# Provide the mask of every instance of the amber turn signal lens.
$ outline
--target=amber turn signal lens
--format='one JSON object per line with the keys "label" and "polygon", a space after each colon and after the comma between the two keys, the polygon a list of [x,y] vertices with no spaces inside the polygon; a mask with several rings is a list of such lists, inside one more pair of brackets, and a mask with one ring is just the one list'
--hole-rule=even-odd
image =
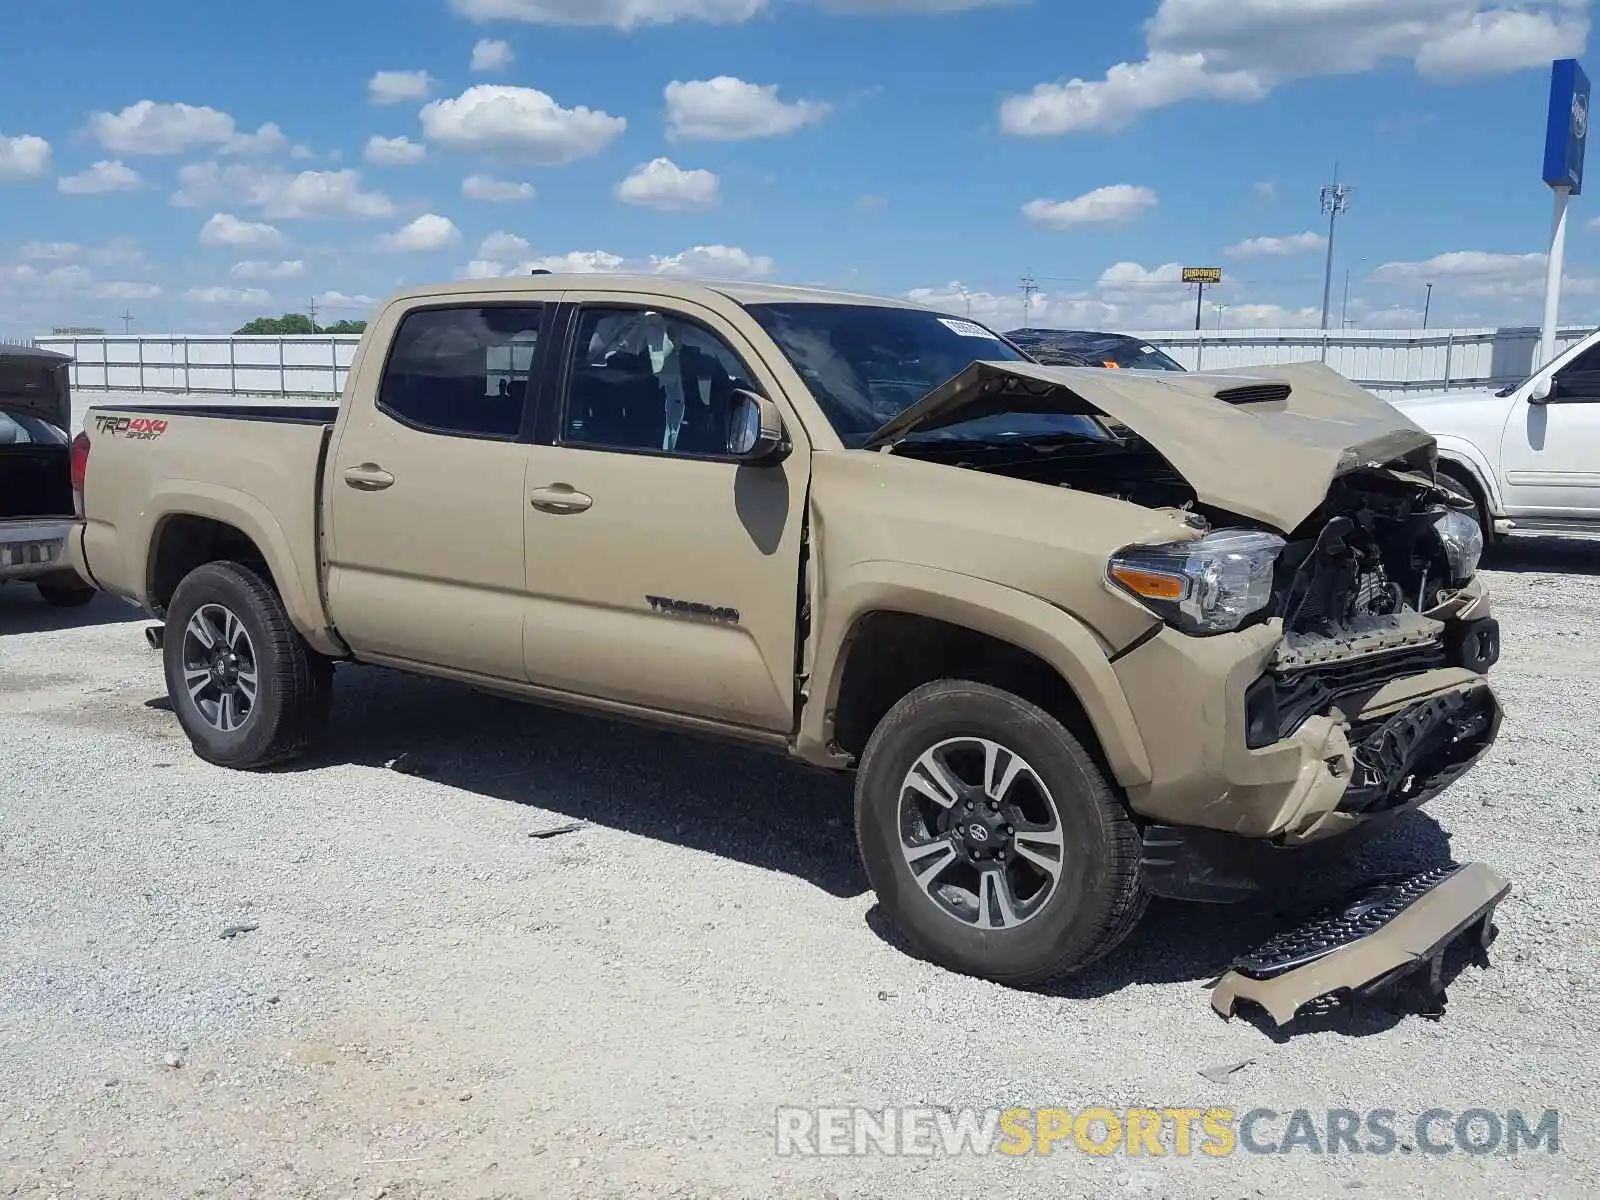
{"label": "amber turn signal lens", "polygon": [[1182,578],[1121,564],[1113,564],[1110,573],[1113,579],[1134,594],[1147,599],[1174,602],[1183,600],[1187,584]]}

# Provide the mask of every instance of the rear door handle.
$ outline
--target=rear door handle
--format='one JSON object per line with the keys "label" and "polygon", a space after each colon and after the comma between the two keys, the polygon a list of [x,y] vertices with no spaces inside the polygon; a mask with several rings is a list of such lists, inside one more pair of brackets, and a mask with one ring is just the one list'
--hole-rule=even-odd
{"label": "rear door handle", "polygon": [[347,485],[357,490],[368,491],[381,491],[395,484],[395,476],[374,463],[364,463],[345,469],[344,478]]}
{"label": "rear door handle", "polygon": [[584,512],[593,505],[592,496],[577,491],[569,484],[559,483],[533,490],[530,495],[530,502],[533,507],[541,511],[559,514],[572,514]]}

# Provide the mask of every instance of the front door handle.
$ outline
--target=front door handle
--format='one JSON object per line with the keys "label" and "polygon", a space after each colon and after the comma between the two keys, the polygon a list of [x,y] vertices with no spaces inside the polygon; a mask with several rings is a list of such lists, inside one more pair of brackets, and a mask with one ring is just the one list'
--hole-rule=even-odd
{"label": "front door handle", "polygon": [[576,490],[569,484],[559,483],[533,490],[530,496],[530,502],[533,507],[542,511],[557,514],[571,514],[580,513],[590,508],[593,503],[592,497]]}
{"label": "front door handle", "polygon": [[365,491],[381,491],[395,484],[395,476],[374,463],[364,463],[345,469],[344,478],[347,485],[355,489]]}

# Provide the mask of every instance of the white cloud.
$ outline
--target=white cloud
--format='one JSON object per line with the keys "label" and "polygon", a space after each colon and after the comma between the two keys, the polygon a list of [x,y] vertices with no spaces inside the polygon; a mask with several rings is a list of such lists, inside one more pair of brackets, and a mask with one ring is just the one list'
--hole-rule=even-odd
{"label": "white cloud", "polygon": [[1226,248],[1224,253],[1235,258],[1285,257],[1326,249],[1326,236],[1312,231],[1307,231],[1299,234],[1283,236],[1262,236],[1246,240]]}
{"label": "white cloud", "polygon": [[[1076,290],[1047,290],[1035,296],[1029,308],[1028,324],[1037,327],[1128,332],[1193,329],[1195,289],[1182,283],[1182,266],[1176,261],[1152,267],[1124,260],[1107,267],[1091,285]],[[1001,332],[1019,327],[1023,320],[1022,298],[1015,292],[967,288],[957,281],[943,286],[914,289],[907,298],[957,315],[967,313]],[[1225,327],[1304,328],[1317,324],[1321,310],[1296,309],[1240,297],[1237,282],[1207,289],[1206,328],[1214,328],[1218,313],[1212,297],[1228,297],[1224,319]]]}
{"label": "white cloud", "polygon": [[1474,14],[1468,24],[1455,28],[1422,46],[1415,58],[1417,68],[1423,75],[1441,79],[1459,79],[1545,65],[1552,60],[1582,51],[1588,29],[1587,16],[1502,8]]}
{"label": "white cloud", "polygon": [[100,160],[79,174],[61,177],[58,181],[58,188],[63,194],[80,195],[91,195],[135,191],[141,186],[141,179],[138,172],[119,161]]}
{"label": "white cloud", "polygon": [[280,230],[270,224],[244,221],[228,213],[217,213],[210,218],[201,229],[199,239],[202,245],[214,247],[229,247],[249,249],[264,249],[283,245],[286,239]]}
{"label": "white cloud", "polygon": [[104,300],[123,301],[131,301],[152,299],[163,295],[163,288],[158,285],[144,282],[128,281],[112,281],[96,285],[94,289],[95,298]]}
{"label": "white cloud", "polygon": [[283,280],[303,277],[307,271],[303,260],[293,260],[274,263],[259,261],[242,261],[235,264],[230,270],[230,275],[236,278],[246,280]]}
{"label": "white cloud", "polygon": [[456,12],[475,21],[514,20],[532,24],[606,26],[627,30],[688,20],[717,23],[745,21],[767,8],[767,0],[450,0]]}
{"label": "white cloud", "polygon": [[360,174],[356,170],[290,172],[278,169],[260,169],[243,163],[225,167],[213,162],[187,165],[179,171],[180,188],[170,199],[174,205],[189,207],[220,202],[234,202],[258,209],[267,217],[276,220],[351,218],[355,219],[383,218],[394,214],[394,205],[385,193],[362,190]]}
{"label": "white cloud", "polygon": [[378,299],[364,294],[349,295],[335,290],[326,292],[317,298],[318,307],[329,309],[369,309],[377,305]]}
{"label": "white cloud", "polygon": [[493,72],[507,69],[514,61],[514,51],[507,41],[484,38],[478,41],[473,48],[469,70],[476,72]]}
{"label": "white cloud", "polygon": [[424,99],[429,95],[436,81],[426,70],[406,71],[379,70],[369,79],[367,85],[369,98],[374,104],[389,105]]}
{"label": "white cloud", "polygon": [[67,261],[77,258],[82,251],[82,247],[76,243],[60,241],[50,242],[31,241],[23,244],[19,249],[17,256],[24,261]]}
{"label": "white cloud", "polygon": [[1582,53],[1589,31],[1586,0],[1163,0],[1145,26],[1147,53],[1143,59],[1110,66],[1103,79],[1044,83],[1002,102],[1001,127],[1010,134],[1043,135],[1121,128],[1145,112],[1193,98],[1251,102],[1293,78],[1368,72],[1389,61],[1409,60],[1424,76],[1456,78],[1545,66],[1551,58]]}
{"label": "white cloud", "polygon": [[[1371,275],[1375,282],[1418,288],[1432,282],[1442,290],[1461,296],[1509,298],[1542,294],[1548,259],[1543,253],[1514,254],[1476,251],[1455,251],[1418,261],[1395,261],[1382,264]],[[1578,280],[1577,290],[1582,291],[1592,286],[1592,281]],[[1574,282],[1569,276],[1567,286]]]}
{"label": "white cloud", "polygon": [[502,273],[509,274],[524,274],[533,269],[547,270],[556,273],[615,273],[627,270],[627,261],[621,257],[604,251],[573,251],[565,254],[538,258]]}
{"label": "white cloud", "polygon": [[386,138],[379,135],[371,135],[365,146],[363,156],[365,161],[377,165],[392,166],[413,165],[423,162],[426,156],[426,146],[413,142],[405,136]]}
{"label": "white cloud", "polygon": [[105,149],[118,154],[130,156],[162,156],[179,154],[198,146],[227,144],[236,137],[235,120],[228,114],[213,108],[182,103],[160,103],[146,99],[124,108],[119,113],[97,112],[90,116],[89,130]]}
{"label": "white cloud", "polygon": [[461,190],[465,198],[487,202],[502,203],[532,200],[537,192],[531,183],[518,181],[506,181],[485,175],[472,175],[463,180]]}
{"label": "white cloud", "polygon": [[427,213],[419,217],[399,230],[380,239],[379,248],[387,252],[402,253],[435,251],[460,243],[461,232],[449,218],[433,213]]}
{"label": "white cloud", "polygon": [[265,290],[254,288],[243,289],[220,286],[191,288],[183,293],[183,299],[191,304],[221,306],[269,306],[275,303],[273,296]]}
{"label": "white cloud", "polygon": [[1253,100],[1263,97],[1267,90],[1256,77],[1244,72],[1209,73],[1204,55],[1155,54],[1143,62],[1119,64],[1110,68],[1104,81],[1086,81],[1078,77],[1059,83],[1040,83],[1031,92],[1006,98],[1001,106],[1001,127],[1005,133],[1022,136],[1056,135],[1090,129],[1120,130],[1145,111],[1189,99]]}
{"label": "white cloud", "polygon": [[1090,225],[1123,224],[1157,207],[1159,200],[1157,193],[1148,187],[1120,184],[1100,188],[1074,199],[1061,201],[1036,199],[1023,206],[1023,214],[1030,222],[1052,228],[1064,229]]}
{"label": "white cloud", "polygon": [[1253,188],[1257,196],[1265,200],[1275,200],[1277,196],[1277,188],[1276,183],[1269,181],[1261,181],[1254,184]]}
{"label": "white cloud", "polygon": [[531,249],[530,244],[526,239],[507,231],[498,231],[491,234],[481,243],[478,253],[480,259],[492,262],[512,262],[526,254]]}
{"label": "white cloud", "polygon": [[777,85],[756,85],[731,76],[719,76],[710,80],[672,81],[665,89],[668,136],[673,138],[730,141],[785,135],[823,118],[829,112],[829,105],[808,101],[784,102],[777,97]]}
{"label": "white cloud", "polygon": [[560,165],[598,154],[628,127],[626,119],[586,107],[562,108],[551,96],[535,89],[482,84],[467,89],[458,98],[433,101],[421,109],[422,128],[428,139],[454,149],[515,157],[542,165]]}
{"label": "white cloud", "polygon": [[40,178],[49,172],[52,159],[51,145],[47,140],[33,135],[25,135],[10,137],[0,134],[0,180],[22,180]]}
{"label": "white cloud", "polygon": [[965,11],[983,7],[992,7],[1017,3],[1019,0],[820,0],[820,6],[829,11],[851,14],[874,15],[915,14],[935,14]]}
{"label": "white cloud", "polygon": [[626,204],[666,211],[682,211],[714,207],[719,202],[720,180],[716,174],[704,169],[683,169],[667,157],[659,157],[636,169],[615,188],[615,196]]}
{"label": "white cloud", "polygon": [[496,248],[487,243],[480,250],[481,256],[462,269],[461,276],[470,279],[523,275],[533,270],[546,270],[556,273],[591,274],[650,274],[677,277],[705,277],[729,279],[761,279],[771,274],[774,264],[770,257],[749,254],[741,248],[717,244],[694,246],[675,255],[652,255],[644,259],[631,259],[601,250],[577,251],[533,258],[513,264],[492,259],[485,251]]}
{"label": "white cloud", "polygon": [[728,279],[750,279],[763,278],[771,274],[774,265],[771,257],[751,255],[740,248],[716,244],[695,246],[677,255],[663,257],[651,256],[652,267],[655,273],[676,276],[703,276]]}
{"label": "white cloud", "polygon": [[280,153],[291,148],[288,138],[275,123],[262,124],[254,134],[237,133],[220,148],[218,153],[246,156],[263,156]]}

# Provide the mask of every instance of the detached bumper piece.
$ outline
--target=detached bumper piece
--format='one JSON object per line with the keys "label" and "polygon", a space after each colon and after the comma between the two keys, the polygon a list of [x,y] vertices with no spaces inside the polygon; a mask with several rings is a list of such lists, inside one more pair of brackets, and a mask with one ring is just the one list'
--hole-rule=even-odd
{"label": "detached bumper piece", "polygon": [[1281,1027],[1309,1006],[1330,1007],[1379,993],[1426,969],[1429,999],[1442,1002],[1442,966],[1447,950],[1460,939],[1470,940],[1481,955],[1491,939],[1493,912],[1511,889],[1511,884],[1483,863],[1440,867],[1414,875],[1386,877],[1363,886],[1317,916],[1238,959],[1212,989],[1211,1007],[1226,1019],[1233,1016],[1239,1002],[1254,1003]]}

